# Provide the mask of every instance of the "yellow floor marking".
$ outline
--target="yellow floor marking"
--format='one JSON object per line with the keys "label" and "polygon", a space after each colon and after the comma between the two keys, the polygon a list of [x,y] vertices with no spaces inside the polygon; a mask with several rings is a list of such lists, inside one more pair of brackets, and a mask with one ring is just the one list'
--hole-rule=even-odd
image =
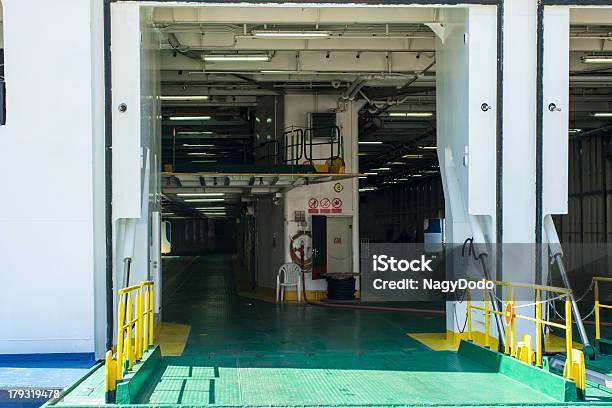
{"label": "yellow floor marking", "polygon": [[420,342],[435,351],[455,351],[459,348],[451,339],[447,338],[446,333],[407,333],[408,336]]}
{"label": "yellow floor marking", "polygon": [[[408,336],[418,341],[434,351],[457,351],[461,339],[467,339],[467,333],[461,333],[451,334],[447,333],[407,333]],[[566,352],[565,338],[554,335],[547,335],[545,338],[545,350],[548,352]],[[484,345],[483,333],[474,332],[475,342],[478,344]],[[491,345],[493,350],[497,350],[497,342],[491,338]],[[573,341],[573,348],[582,349],[582,344]]]}
{"label": "yellow floor marking", "polygon": [[160,346],[162,356],[180,356],[183,352],[192,326],[169,322],[162,322],[160,325],[156,340]]}

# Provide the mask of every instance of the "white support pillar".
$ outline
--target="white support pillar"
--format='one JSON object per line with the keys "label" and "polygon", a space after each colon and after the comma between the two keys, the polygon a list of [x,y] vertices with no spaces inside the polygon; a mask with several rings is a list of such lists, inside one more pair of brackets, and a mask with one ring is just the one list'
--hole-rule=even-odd
{"label": "white support pillar", "polygon": [[[488,242],[495,241],[496,137],[497,41],[496,34],[496,8],[491,6],[475,6],[463,9],[447,9],[440,12],[440,20],[444,27],[443,35],[438,38],[436,51],[438,155],[445,194],[445,205],[447,230],[446,237],[450,245],[460,245],[478,232]],[[454,335],[465,329],[465,303],[447,302],[447,330]],[[454,263],[466,263],[458,254],[447,263],[451,271]],[[473,322],[473,329],[482,331],[483,319]],[[474,265],[472,276],[481,276],[482,272],[478,265]]]}

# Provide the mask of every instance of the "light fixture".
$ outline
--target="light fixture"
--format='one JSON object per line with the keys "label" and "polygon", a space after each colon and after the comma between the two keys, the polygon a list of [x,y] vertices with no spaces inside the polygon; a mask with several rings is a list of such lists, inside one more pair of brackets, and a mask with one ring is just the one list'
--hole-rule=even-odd
{"label": "light fixture", "polygon": [[392,161],[394,162],[387,162],[386,165],[403,165],[406,163],[402,162]]}
{"label": "light fixture", "polygon": [[570,130],[569,128],[569,133],[572,134],[578,133],[582,131],[582,129],[572,128]]}
{"label": "light fixture", "polygon": [[168,95],[164,96],[160,96],[160,100],[165,101],[200,101],[209,100],[210,97],[206,95]]}
{"label": "light fixture", "polygon": [[225,195],[224,193],[218,193],[214,192],[216,193],[177,193],[176,195],[180,197],[221,197]]}
{"label": "light fixture", "polygon": [[367,176],[360,176],[357,178],[362,179],[367,179]]}
{"label": "light fixture", "polygon": [[261,70],[260,73],[265,74],[287,74],[292,72],[294,71],[280,70]]}
{"label": "light fixture", "polygon": [[411,159],[416,159],[423,158],[423,155],[417,154],[405,154],[407,155],[403,155],[402,158]]}
{"label": "light fixture", "polygon": [[389,112],[388,116],[393,117],[429,117],[433,116],[433,112]]}
{"label": "light fixture", "polygon": [[186,199],[183,201],[188,202],[222,202],[225,200],[222,198],[198,198],[196,199]]}
{"label": "light fixture", "polygon": [[359,141],[358,144],[365,145],[376,145],[383,144],[383,142],[381,141]]}
{"label": "light fixture", "polygon": [[209,120],[212,118],[209,116],[171,116],[170,115],[169,120],[174,121],[179,121],[198,120]]}
{"label": "light fixture", "polygon": [[374,191],[378,188],[374,187],[366,187],[365,188],[361,188],[357,191],[361,192]]}
{"label": "light fixture", "polygon": [[168,212],[166,213],[162,213],[162,217],[163,216],[175,215],[176,214],[172,212]]}
{"label": "light fixture", "polygon": [[375,168],[371,170],[378,171],[385,171],[392,170],[388,167],[381,167],[379,168]]}
{"label": "light fixture", "polygon": [[188,152],[187,155],[192,156],[215,156],[217,155],[213,153],[199,152]]}
{"label": "light fixture", "polygon": [[215,147],[215,145],[207,144],[183,144],[184,147],[200,147],[198,148],[207,147]]}
{"label": "light fixture", "polygon": [[218,207],[200,207],[196,208],[196,210],[200,210],[217,211],[225,211],[226,209],[226,207],[220,207],[216,206]]}
{"label": "light fixture", "polygon": [[583,63],[592,64],[612,64],[612,55],[590,55],[582,57],[582,61]]}
{"label": "light fixture", "polygon": [[209,135],[215,133],[211,131],[180,131],[176,133],[178,134],[176,135]]}
{"label": "light fixture", "polygon": [[419,148],[422,148],[420,149],[429,150],[436,150],[437,148],[437,146],[423,146]]}
{"label": "light fixture", "polygon": [[258,38],[290,39],[301,38],[326,38],[330,37],[330,33],[326,31],[267,31],[253,30],[252,35]]}
{"label": "light fixture", "polygon": [[372,154],[370,153],[365,152],[361,152],[357,154],[359,155],[357,156],[366,156]]}
{"label": "light fixture", "polygon": [[362,174],[365,174],[367,176],[374,175],[378,175],[378,173],[374,172],[367,172]]}
{"label": "light fixture", "polygon": [[612,112],[594,112],[592,115],[592,116],[597,117],[612,117]]}
{"label": "light fixture", "polygon": [[250,54],[252,55],[244,54],[237,54],[217,55],[212,54],[203,56],[203,60],[209,62],[267,62],[271,60],[271,56],[266,54]]}
{"label": "light fixture", "polygon": [[399,178],[395,180],[399,181],[408,181],[411,179],[405,178]]}

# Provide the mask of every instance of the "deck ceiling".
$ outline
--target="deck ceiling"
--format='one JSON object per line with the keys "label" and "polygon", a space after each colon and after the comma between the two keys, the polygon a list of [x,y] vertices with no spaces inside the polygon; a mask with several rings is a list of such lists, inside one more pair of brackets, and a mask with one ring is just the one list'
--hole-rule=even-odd
{"label": "deck ceiling", "polygon": [[[362,101],[363,107],[359,115],[359,172],[372,174],[359,182],[362,187],[393,187],[439,175],[436,150],[436,94],[435,35],[432,29],[439,20],[439,10],[429,7],[318,7],[275,7],[259,6],[198,7],[189,6],[156,8],[153,12],[154,23],[160,34],[162,95],[207,95],[210,99],[203,101],[164,101],[162,107],[164,116],[199,113],[213,117],[210,121],[178,124],[163,120],[164,155],[174,152],[176,160],[205,162],[213,157],[219,164],[238,164],[252,146],[253,134],[252,113],[261,97],[300,93],[341,95],[359,83],[359,92],[355,93],[355,100]],[[595,118],[593,111],[612,111],[612,65],[585,64],[584,57],[591,55],[612,55],[612,9],[591,9],[571,10],[570,45],[570,127],[575,131],[587,131],[612,125],[610,118]],[[280,191],[304,180],[291,180],[237,176],[226,181],[222,176],[203,176],[207,188],[229,188],[247,195]],[[256,34],[262,32],[299,32],[316,31],[328,33],[325,38],[262,38]],[[252,54],[269,56],[269,61],[206,61],[204,56]],[[188,188],[203,188],[200,176],[182,176],[178,180]],[[392,117],[389,112],[431,112],[429,117]],[[209,157],[191,157],[194,151],[208,152]]]}

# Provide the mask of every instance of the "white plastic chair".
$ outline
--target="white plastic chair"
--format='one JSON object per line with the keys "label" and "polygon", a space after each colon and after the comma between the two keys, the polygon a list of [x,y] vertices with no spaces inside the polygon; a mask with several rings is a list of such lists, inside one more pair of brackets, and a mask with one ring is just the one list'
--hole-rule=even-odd
{"label": "white plastic chair", "polygon": [[286,287],[295,286],[296,288],[298,302],[301,302],[302,283],[301,270],[297,264],[293,263],[284,263],[279,269],[277,276],[277,280],[276,299],[277,303],[284,300],[284,291]]}

